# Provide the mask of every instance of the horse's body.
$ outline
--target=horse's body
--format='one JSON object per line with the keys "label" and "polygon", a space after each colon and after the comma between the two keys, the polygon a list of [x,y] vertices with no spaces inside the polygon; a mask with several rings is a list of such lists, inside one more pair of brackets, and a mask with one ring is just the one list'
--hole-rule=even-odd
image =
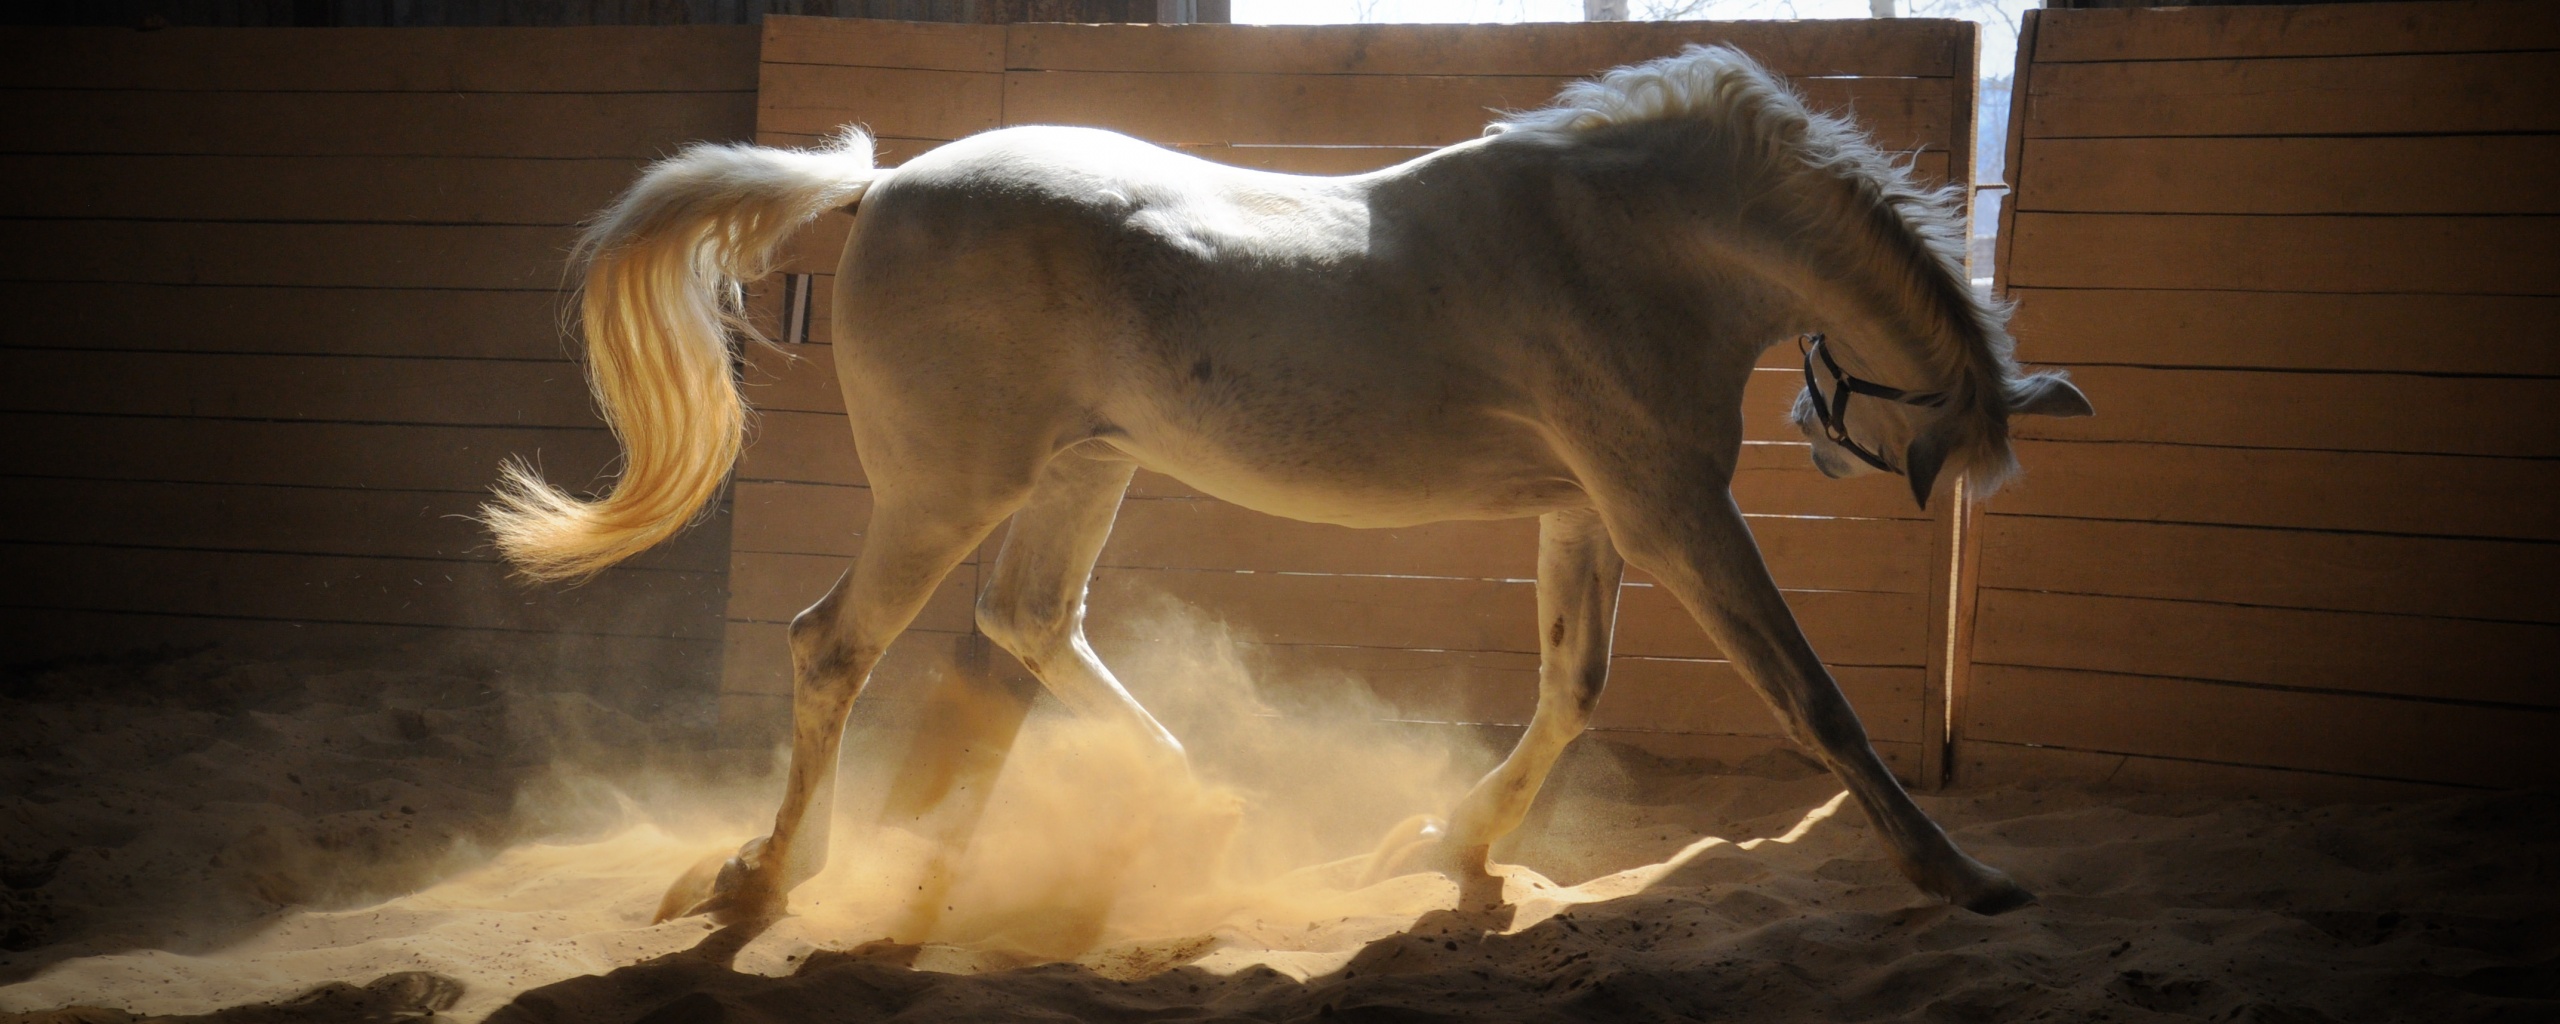
{"label": "horse's body", "polygon": [[818,861],[826,824],[808,809],[829,784],[846,710],[874,662],[948,571],[1008,516],[1014,524],[980,592],[980,626],[1079,713],[1118,718],[1181,750],[1094,656],[1082,635],[1085,585],[1132,473],[1143,465],[1249,509],[1354,527],[1539,515],[1540,703],[1521,745],[1459,805],[1439,842],[1440,864],[1481,880],[1486,846],[1517,824],[1546,772],[1600,697],[1623,565],[1639,564],[1677,596],[1762,693],[1791,734],[1837,772],[1878,824],[1898,865],[1933,896],[1989,912],[2021,904],[2026,892],[1956,849],[1893,780],[1793,620],[1727,491],[1740,443],[1742,387],[1766,346],[1811,330],[1829,331],[1850,373],[1935,393],[1929,405],[1870,400],[1822,431],[1819,388],[1797,407],[1818,465],[1839,476],[1855,451],[1898,455],[1922,501],[1942,465],[1990,487],[2011,469],[2005,418],[2013,412],[2086,413],[2086,403],[2056,376],[2019,377],[1996,311],[1971,294],[1952,251],[1964,232],[1946,197],[1921,192],[1850,130],[1817,116],[1738,53],[1699,48],[1589,84],[1485,137],[1373,174],[1326,179],[1231,169],[1089,129],[1013,128],[950,144],[892,172],[872,170],[867,139],[812,154],[729,146],[693,150],[656,168],[595,230],[586,314],[598,393],[632,455],[614,493],[587,504],[514,470],[490,517],[510,555],[542,576],[588,573],[668,536],[715,490],[736,452],[741,412],[728,372],[720,294],[802,221],[831,206],[861,204],[837,279],[835,359],[875,511],[858,564],[791,628],[796,692],[793,768],[774,832],[730,861],[706,907],[769,914]]}

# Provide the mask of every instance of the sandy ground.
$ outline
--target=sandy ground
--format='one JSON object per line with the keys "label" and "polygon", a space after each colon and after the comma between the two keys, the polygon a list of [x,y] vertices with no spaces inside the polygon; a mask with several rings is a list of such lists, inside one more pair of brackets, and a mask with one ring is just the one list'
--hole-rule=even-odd
{"label": "sandy ground", "polygon": [[[63,669],[12,678],[0,711],[1,1021],[118,1021],[163,1014],[233,1022],[422,1019],[579,1022],[1089,1020],[1943,1020],[2552,1021],[2560,1008],[2560,800],[2548,794],[2473,795],[2394,805],[2313,805],[2013,788],[1926,799],[1963,844],[2040,892],[2040,905],[1994,919],[1924,904],[1882,859],[1861,813],[1801,759],[1779,753],[1742,765],[1670,762],[1599,742],[1579,745],[1518,839],[1502,848],[1508,911],[1458,914],[1454,886],[1434,875],[1406,875],[1361,888],[1342,863],[1404,813],[1436,806],[1490,759],[1482,745],[1375,722],[1342,690],[1314,703],[1272,702],[1228,663],[1174,666],[1212,683],[1146,695],[1194,751],[1198,777],[1160,770],[1107,735],[1039,710],[1014,748],[939,910],[915,905],[931,842],[878,821],[887,768],[848,778],[830,870],[795,896],[795,915],[759,931],[647,920],[666,883],[699,858],[757,832],[772,796],[764,756],[656,767],[634,753],[700,742],[573,696],[522,694],[485,678],[309,665],[233,664],[202,656],[152,665]],[[851,750],[894,750],[904,727],[894,710],[858,715]]]}

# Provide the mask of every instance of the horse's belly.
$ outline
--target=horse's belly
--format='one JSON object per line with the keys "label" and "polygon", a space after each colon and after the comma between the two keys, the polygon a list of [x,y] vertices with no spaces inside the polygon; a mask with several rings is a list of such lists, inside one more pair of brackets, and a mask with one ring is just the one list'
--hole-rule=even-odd
{"label": "horse's belly", "polygon": [[1360,437],[1347,430],[1331,436],[1300,436],[1293,445],[1262,436],[1243,443],[1220,444],[1216,435],[1158,439],[1136,432],[1111,439],[1114,446],[1149,470],[1162,473],[1215,498],[1284,518],[1363,528],[1401,527],[1439,521],[1520,518],[1589,504],[1581,487],[1567,468],[1527,430],[1445,436],[1410,430]]}

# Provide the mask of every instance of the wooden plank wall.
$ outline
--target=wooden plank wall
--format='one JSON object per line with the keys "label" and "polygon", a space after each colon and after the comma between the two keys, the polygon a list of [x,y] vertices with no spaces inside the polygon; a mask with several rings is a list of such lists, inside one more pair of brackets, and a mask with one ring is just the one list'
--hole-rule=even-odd
{"label": "wooden plank wall", "polygon": [[[1477,135],[1496,110],[1538,106],[1567,80],[1712,40],[1736,43],[1791,77],[1823,106],[1852,112],[1936,179],[1970,180],[1975,26],[1937,21],[1499,26],[1165,27],[1044,24],[990,27],[775,18],[766,23],[758,136],[765,144],[810,144],[849,122],[871,127],[891,164],[950,140],[1010,123],[1103,125],[1228,163],[1311,174],[1368,170]],[[1534,521],[1363,531],[1277,520],[1205,498],[1166,478],[1142,475],[1123,511],[1093,588],[1097,644],[1128,645],[1152,595],[1171,595],[1235,626],[1280,668],[1353,672],[1416,719],[1502,724],[1523,723],[1534,699]],[[1737,490],[1780,581],[1888,756],[1909,775],[1924,775],[1933,673],[1941,670],[1945,520],[1918,512],[1895,480],[1824,481],[1783,416],[1801,382],[1787,353],[1776,353],[1750,392],[1750,437]],[[782,623],[823,591],[856,550],[867,500],[824,348],[830,279],[851,218],[833,215],[798,239],[785,270],[815,274],[816,325],[800,352],[758,355],[749,376],[763,423],[739,476],[726,699],[732,714],[779,717],[789,685]],[[1655,588],[1635,579],[1624,597],[1614,681],[1596,727],[1632,735],[1681,737],[1686,749],[1745,755],[1775,743],[1773,722],[1687,615]],[[933,636],[970,630],[975,564],[964,566],[901,647],[909,667],[933,656]]]}
{"label": "wooden plank wall", "polygon": [[2026,479],[1985,507],[1973,673],[1959,695],[1964,779],[2083,774],[2222,788],[2392,790],[2396,781],[2497,787],[2560,780],[2548,738],[2560,724],[2550,664],[2560,641],[2560,216],[2550,169],[2560,165],[2560,9],[2542,3],[2448,2],[2280,8],[2048,11],[2033,15],[2021,48],[2010,163],[2015,191],[1999,264],[2024,358],[2071,367],[2099,415],[2018,423]]}
{"label": "wooden plank wall", "polygon": [[0,344],[0,466],[11,500],[0,504],[12,661],[218,641],[260,651],[414,643],[438,650],[549,652],[631,678],[707,680],[716,670],[726,571],[725,520],[577,590],[529,590],[508,579],[469,513],[511,452],[538,458],[554,481],[592,482],[613,456],[562,335],[564,266],[574,224],[611,199],[646,162],[694,139],[742,139],[752,131],[757,37],[753,28],[1,30],[0,129],[1,304],[12,312]]}

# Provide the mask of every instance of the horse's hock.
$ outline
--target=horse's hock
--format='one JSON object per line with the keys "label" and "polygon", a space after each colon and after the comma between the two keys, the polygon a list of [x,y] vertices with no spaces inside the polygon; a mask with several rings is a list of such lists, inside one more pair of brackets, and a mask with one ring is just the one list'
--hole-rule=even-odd
{"label": "horse's hock", "polygon": [[[869,506],[826,355],[831,274],[849,219],[826,216],[755,299],[778,323],[794,286],[811,299],[784,352],[749,350],[748,395],[762,412],[726,516],[578,591],[525,596],[463,521],[501,455],[534,454],[564,483],[605,467],[611,449],[553,327],[569,230],[651,159],[697,139],[807,144],[850,122],[878,132],[886,165],[979,130],[1028,123],[1099,124],[1225,162],[1328,174],[1374,168],[1474,135],[1496,110],[1539,105],[1564,80],[1707,41],[1736,44],[1942,181],[1973,179],[1974,28],[1950,22],[1277,28],[923,24],[773,17],[762,29],[13,31],[7,88],[43,91],[0,137],[21,184],[5,278],[21,330],[0,355],[9,445],[12,648],[27,659],[212,641],[259,651],[411,644],[714,688],[733,723],[779,722],[789,684],[782,625],[843,570]],[[2021,45],[1998,276],[2026,360],[2071,368],[2102,414],[2017,424],[2024,477],[1991,503],[1914,510],[1897,479],[1822,480],[1784,414],[1802,378],[1783,348],[1754,380],[1736,494],[1791,604],[1893,767],[1911,781],[2076,778],[2146,785],[2369,793],[2552,781],[2560,766],[2537,742],[2553,722],[2555,428],[2560,234],[2545,171],[2559,156],[2560,13],[2537,3],[2440,2],[2295,8],[2036,12]],[[1108,656],[1150,595],[1170,594],[1232,624],[1274,663],[1366,677],[1406,718],[1515,725],[1527,719],[1537,663],[1530,522],[1355,531],[1269,519],[1142,475],[1095,576],[1093,630]],[[1736,759],[1780,744],[1775,723],[1679,607],[1632,577],[1599,731],[1666,750]],[[970,635],[979,561],[970,559],[892,652],[874,696],[897,700]]]}

